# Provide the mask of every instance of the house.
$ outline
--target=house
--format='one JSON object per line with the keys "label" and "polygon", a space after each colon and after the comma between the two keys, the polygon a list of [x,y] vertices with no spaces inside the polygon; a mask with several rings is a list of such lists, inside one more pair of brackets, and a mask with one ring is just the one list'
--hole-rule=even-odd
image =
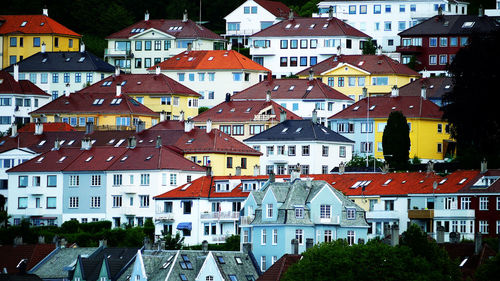
{"label": "house", "polygon": [[234,50],[199,50],[195,51],[186,51],[178,54],[158,64],[162,73],[197,92],[201,95],[199,102],[199,106],[212,107],[224,101],[226,93],[234,94],[243,90],[263,80],[269,70]]}
{"label": "house", "polygon": [[14,122],[18,125],[26,124],[30,122],[30,112],[39,108],[50,102],[50,95],[49,95],[29,81],[16,79],[17,78],[12,76],[6,71],[0,71],[0,107],[1,111],[0,115],[0,132],[6,132]]}
{"label": "house", "polygon": [[251,244],[253,253],[260,266],[260,270],[264,272],[284,254],[300,254],[316,243],[333,241],[339,239],[346,239],[350,245],[363,241],[367,241],[367,231],[369,226],[366,222],[364,210],[326,182],[313,180],[296,178],[295,174],[288,182],[271,182],[263,187],[260,191],[252,191],[244,204],[244,216],[250,216],[249,223],[241,226],[242,235],[241,242]]}
{"label": "house", "polygon": [[200,94],[178,82],[158,72],[151,74],[124,74],[117,68],[114,75],[81,90],[81,93],[100,93],[114,95],[118,85],[121,85],[122,93],[126,93],[127,95],[146,107],[157,113],[161,113],[163,120],[179,120],[183,114],[186,119],[197,115],[198,111]]}
{"label": "house", "polygon": [[359,100],[368,95],[385,94],[389,92],[394,85],[401,87],[416,79],[421,78],[419,74],[405,65],[398,62],[385,55],[335,55],[323,61],[296,74],[301,78],[306,78],[312,70],[315,78],[321,79],[326,84],[354,100]]}
{"label": "house", "polygon": [[400,39],[397,33],[412,27],[429,18],[435,15],[440,11],[444,14],[449,15],[467,15],[468,3],[463,1],[429,0],[419,0],[410,2],[404,1],[393,1],[389,2],[381,0],[373,1],[357,1],[354,3],[336,0],[338,1],[322,1],[317,4],[319,12],[312,17],[328,17],[330,12],[336,17],[372,37],[375,45],[379,46],[393,58],[399,60],[399,56],[395,56],[396,47],[399,46]]}
{"label": "house", "polygon": [[42,15],[0,15],[0,40],[2,43],[0,58],[0,69],[10,66],[30,56],[39,52],[44,44],[47,51],[57,52],[58,51],[78,51],[80,45],[81,35],[67,28],[48,16],[48,9],[44,8]]}
{"label": "house", "polygon": [[[226,101],[219,104],[193,118],[194,126],[202,128],[206,128],[206,122],[210,120],[213,128],[216,128],[240,141],[257,134],[285,120],[280,120],[281,116],[285,116],[289,120],[303,119],[270,99],[265,101],[255,100],[241,100],[235,101],[231,99],[230,95],[226,95]],[[283,110],[284,115],[280,114]]]}
{"label": "house", "polygon": [[395,49],[401,54],[401,63],[408,64],[413,56],[416,61],[416,70],[422,73],[423,77],[433,76],[443,74],[447,74],[447,67],[453,60],[458,51],[463,47],[467,45],[469,37],[475,34],[485,34],[499,29],[499,25],[494,18],[482,15],[478,16],[472,15],[445,15],[439,14],[413,27],[399,33],[401,40],[400,46]]}
{"label": "house", "polygon": [[[78,92],[72,93],[68,90],[64,95],[41,107],[29,113],[33,119],[43,122],[65,122],[78,129],[83,130],[88,122],[95,125],[97,129],[104,130],[122,129],[127,130],[133,129],[140,125],[148,128],[158,123],[159,114],[153,111],[137,101],[125,93],[122,93],[122,85],[119,84],[114,87],[115,93],[87,92]],[[126,84],[125,80],[122,84]]]}
{"label": "house", "polygon": [[211,176],[207,175],[177,188],[154,197],[156,206],[155,225],[156,235],[176,234],[178,231],[184,239],[184,243],[188,245],[197,245],[205,241],[212,243],[224,243],[228,236],[240,234],[240,214],[242,203],[247,197],[251,191],[260,189],[268,180],[268,176]]}
{"label": "house", "polygon": [[291,174],[295,168],[300,169],[302,174],[326,174],[334,167],[351,160],[353,151],[353,141],[317,123],[314,116],[312,120],[286,120],[260,133],[245,140],[246,144],[263,153],[260,164],[260,174]]}
{"label": "house", "polygon": [[484,11],[485,15],[492,17],[499,17],[500,15],[500,1],[497,0],[495,4],[495,9],[485,9]]}
{"label": "house", "polygon": [[448,124],[442,120],[442,112],[438,106],[426,98],[425,88],[421,90],[421,96],[400,96],[398,87],[394,87],[390,95],[384,96],[376,96],[362,99],[344,110],[328,118],[330,128],[355,142],[353,153],[362,156],[372,155],[378,159],[384,159],[382,143],[383,133],[390,113],[394,111],[401,111],[406,118],[410,129],[409,135],[411,144],[409,158],[417,157],[425,161],[434,160],[440,161],[453,154],[455,145],[451,138]]}
{"label": "house", "polygon": [[38,244],[22,245],[22,238],[16,238],[15,245],[0,245],[0,265],[3,273],[11,274],[18,273],[18,269],[17,267],[24,259],[25,261],[26,271],[30,270],[42,260],[52,253],[56,247],[55,244]]}
{"label": "house", "polygon": [[181,52],[188,50],[218,50],[225,49],[225,40],[221,37],[205,27],[196,23],[188,18],[187,12],[184,12],[182,20],[154,19],[149,19],[149,12],[146,11],[144,20],[136,23],[112,34],[106,37],[108,46],[105,50],[104,58],[111,64],[131,73],[146,73],[146,69]]}
{"label": "house", "polygon": [[55,99],[60,96],[64,95],[66,91],[75,92],[80,90],[89,85],[101,80],[114,73],[114,67],[99,58],[93,54],[85,50],[85,46],[82,44],[79,51],[69,51],[47,52],[45,45],[42,45],[41,51],[30,56],[17,63],[18,72],[15,71],[16,65],[12,65],[5,69],[7,71],[11,73],[18,74],[19,80],[28,80],[50,95]]}
{"label": "house", "polygon": [[225,17],[226,25],[226,32],[224,35],[233,46],[240,45],[248,48],[248,37],[270,26],[287,18],[291,9],[281,2],[277,1],[259,0],[247,0]]}
{"label": "house", "polygon": [[261,31],[254,34],[250,37],[250,54],[253,60],[258,63],[269,69],[278,77],[283,78],[298,72],[307,67],[315,65],[319,62],[335,54],[361,54],[363,44],[371,37],[366,34],[338,19],[333,17],[325,18],[295,18],[291,12],[289,18],[273,25]]}
{"label": "house", "polygon": [[320,124],[325,124],[328,117],[340,111],[354,103],[352,99],[311,76],[307,79],[276,79],[269,75],[267,79],[232,96],[231,101],[240,101],[259,100],[261,101],[270,100],[274,101],[295,114],[305,119],[312,119],[312,114],[315,109]]}
{"label": "house", "polygon": [[420,96],[423,88],[425,88],[426,98],[434,103],[440,107],[443,106],[443,96],[446,94],[451,92],[453,88],[453,82],[451,77],[429,77],[425,78],[421,78],[401,87],[399,90],[399,96]]}

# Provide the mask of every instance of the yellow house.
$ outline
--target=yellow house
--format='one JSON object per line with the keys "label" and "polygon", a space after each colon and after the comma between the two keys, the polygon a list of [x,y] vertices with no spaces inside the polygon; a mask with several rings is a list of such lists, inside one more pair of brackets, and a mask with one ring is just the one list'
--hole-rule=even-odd
{"label": "yellow house", "polygon": [[407,84],[416,79],[420,78],[420,74],[411,69],[405,65],[401,64],[385,55],[335,55],[317,64],[298,73],[299,78],[304,78],[310,75],[320,79],[326,84],[357,101],[361,99],[365,94],[362,88],[366,88],[368,95],[387,94],[391,89],[395,84],[398,88]]}
{"label": "yellow house", "polygon": [[52,19],[48,17],[48,12],[45,8],[42,15],[0,15],[0,47],[1,53],[0,68],[4,68],[9,66],[43,50],[48,52],[65,51],[78,51],[80,46],[81,35],[69,29]]}
{"label": "yellow house", "polygon": [[114,75],[106,78],[88,87],[81,90],[82,93],[104,93],[115,94],[117,85],[121,85],[121,91],[156,113],[161,113],[162,120],[176,120],[193,117],[198,115],[198,100],[200,96],[198,93],[188,88],[165,75],[159,73],[159,68],[157,74],[122,74],[117,67]]}

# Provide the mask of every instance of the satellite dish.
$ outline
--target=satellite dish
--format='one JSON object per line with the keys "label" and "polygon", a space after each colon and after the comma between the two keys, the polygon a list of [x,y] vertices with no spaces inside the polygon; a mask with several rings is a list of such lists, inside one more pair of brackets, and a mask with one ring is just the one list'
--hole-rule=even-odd
{"label": "satellite dish", "polygon": [[438,184],[435,180],[433,184],[433,189],[436,190],[438,186]]}

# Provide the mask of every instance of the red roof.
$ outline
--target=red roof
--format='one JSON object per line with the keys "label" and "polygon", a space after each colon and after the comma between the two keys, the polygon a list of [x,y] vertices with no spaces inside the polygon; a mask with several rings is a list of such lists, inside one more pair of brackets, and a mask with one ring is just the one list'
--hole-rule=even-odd
{"label": "red roof", "polygon": [[264,101],[252,101],[235,101],[223,102],[217,105],[193,118],[193,122],[203,122],[209,119],[216,122],[241,122],[254,120],[255,116],[261,114],[272,114],[276,116],[270,119],[272,121],[280,121],[280,113],[283,109],[286,113],[287,120],[297,120],[302,118],[290,111],[273,101],[268,102]]}
{"label": "red roof", "polygon": [[385,55],[341,55],[339,56],[335,55],[315,65],[301,71],[296,75],[304,76],[309,74],[309,70],[313,69],[315,74],[319,75],[325,72],[346,64],[350,65],[368,72],[372,74],[393,74],[409,76],[420,76],[420,74],[405,65],[398,62]]}
{"label": "red roof", "polygon": [[[266,68],[234,50],[227,51],[225,50],[210,50],[206,51],[189,51],[183,52],[158,64],[162,70],[196,69],[211,70],[219,69],[224,70],[250,70],[270,72],[271,71]],[[153,66],[147,70],[154,70],[156,66]]]}
{"label": "red roof", "polygon": [[336,18],[328,19],[330,18],[295,18],[284,20],[256,33],[251,36],[252,38],[259,37],[279,37],[302,36],[340,36],[359,37],[370,38],[370,36],[364,33],[344,22]]}
{"label": "red roof", "polygon": [[302,256],[300,255],[289,254],[285,254],[278,260],[258,278],[257,281],[277,281],[281,280],[281,279],[286,272],[290,266],[296,263],[300,260]]}
{"label": "red roof", "polygon": [[33,244],[29,245],[0,245],[0,268],[4,269],[5,267],[9,274],[13,274],[18,273],[19,270],[16,268],[19,263],[22,259],[27,259],[27,270],[31,269],[54,250],[56,249],[55,244]]}
{"label": "red roof", "polygon": [[191,20],[184,21],[178,20],[154,19],[155,20],[140,21],[106,37],[106,39],[110,39],[129,38],[139,34],[142,32],[137,32],[137,29],[146,31],[150,29],[155,29],[168,34],[177,38],[201,38],[217,40],[224,40],[224,39],[205,27],[197,24]]}
{"label": "red roof", "polygon": [[79,91],[81,93],[107,93],[116,94],[116,86],[122,84],[122,93],[133,94],[176,94],[190,96],[201,96],[198,93],[178,82],[162,74],[158,75],[154,74],[121,74],[117,76],[112,75],[94,84]]}
{"label": "red roof", "polygon": [[0,71],[0,94],[15,94],[28,95],[51,96],[42,90],[34,84],[28,80],[23,80],[15,81],[14,77],[10,75],[7,71]]}
{"label": "red roof", "polygon": [[437,105],[430,101],[417,96],[399,96],[395,97],[387,96],[373,96],[368,99],[364,98],[348,107],[340,112],[328,118],[329,119],[341,119],[366,118],[367,116],[368,107],[373,110],[369,110],[369,118],[388,118],[390,113],[393,111],[401,111],[406,118],[416,118],[437,119],[441,120],[443,113]]}
{"label": "red roof", "polygon": [[47,16],[43,15],[0,15],[0,34],[53,34],[68,35],[77,37],[81,37],[81,35],[69,29],[52,19]]}
{"label": "red roof", "polygon": [[317,79],[310,80],[306,79],[273,79],[260,82],[232,96],[232,100],[265,100],[267,91],[271,91],[271,100],[286,99],[296,99],[300,100],[321,99],[327,99],[353,101],[352,99]]}
{"label": "red roof", "polygon": [[[66,131],[76,131],[72,126],[66,123],[60,122],[56,122],[52,123],[43,123],[43,131],[48,132],[52,132],[61,131],[59,132]],[[36,124],[34,123],[29,123],[22,127],[22,128],[18,129],[18,132],[29,132],[34,133]]]}
{"label": "red roof", "polygon": [[259,0],[254,0],[254,3],[255,2],[271,13],[277,17],[282,18],[287,18],[289,15],[290,9],[286,5],[281,2],[277,1]]}

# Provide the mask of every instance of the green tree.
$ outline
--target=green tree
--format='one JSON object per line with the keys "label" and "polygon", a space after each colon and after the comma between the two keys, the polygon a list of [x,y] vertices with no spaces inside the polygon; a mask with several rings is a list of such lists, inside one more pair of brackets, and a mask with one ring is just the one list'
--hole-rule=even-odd
{"label": "green tree", "polygon": [[169,233],[165,235],[163,231],[162,232],[163,237],[160,239],[163,240],[165,243],[165,249],[170,250],[174,250],[181,249],[183,245],[184,237],[181,237],[180,233],[178,232],[177,231],[175,235],[173,235]]}
{"label": "green tree", "polygon": [[401,111],[392,111],[390,114],[383,133],[382,142],[384,157],[390,166],[398,170],[406,169],[408,165],[410,145],[409,128],[406,118]]}
{"label": "green tree", "polygon": [[8,223],[8,219],[12,216],[8,215],[7,211],[3,210],[1,210],[0,213],[0,227],[6,227]]}
{"label": "green tree", "polygon": [[366,41],[364,45],[363,44],[362,53],[365,55],[374,55],[376,53],[377,47],[373,42],[372,39],[368,39],[370,40]]}
{"label": "green tree", "polygon": [[479,281],[483,281],[496,280],[499,278],[500,274],[500,254],[498,254],[492,259],[488,260],[483,264],[479,267],[475,274],[475,280]]}
{"label": "green tree", "polygon": [[198,113],[199,114],[200,114],[210,109],[207,107],[202,107],[204,106],[200,107],[199,106]]}
{"label": "green tree", "polygon": [[146,236],[151,240],[149,241],[154,241],[154,235],[155,229],[154,224],[152,218],[147,218],[144,224],[144,232]]}
{"label": "green tree", "polygon": [[[350,161],[346,163],[346,167],[367,167],[367,161],[366,157],[355,154]],[[369,155],[368,158],[368,167],[373,167],[375,163],[377,168],[382,168],[384,163],[371,155]]]}

